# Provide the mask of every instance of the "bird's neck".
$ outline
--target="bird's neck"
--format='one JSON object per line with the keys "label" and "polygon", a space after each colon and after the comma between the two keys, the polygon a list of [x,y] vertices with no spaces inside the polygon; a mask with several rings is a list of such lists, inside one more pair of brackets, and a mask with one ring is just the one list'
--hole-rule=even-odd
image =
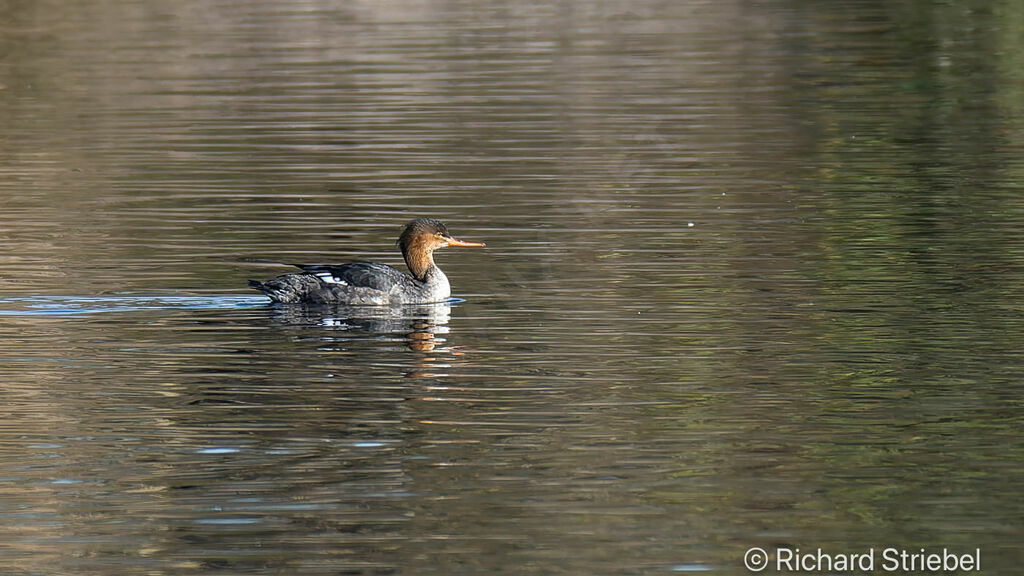
{"label": "bird's neck", "polygon": [[421,281],[426,281],[428,273],[436,267],[433,257],[432,252],[411,247],[413,248],[403,250],[403,256],[408,267],[414,278]]}

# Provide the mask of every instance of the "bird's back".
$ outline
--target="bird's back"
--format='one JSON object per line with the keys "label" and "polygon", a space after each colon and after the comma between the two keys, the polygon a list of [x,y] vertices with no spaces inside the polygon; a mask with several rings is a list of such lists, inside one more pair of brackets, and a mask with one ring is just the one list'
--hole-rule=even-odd
{"label": "bird's back", "polygon": [[295,265],[300,269],[321,279],[324,283],[350,286],[356,288],[366,288],[389,293],[395,286],[412,281],[411,276],[385,264],[369,262],[353,262],[340,265]]}
{"label": "bird's back", "polygon": [[354,262],[341,265],[296,265],[303,273],[281,275],[266,282],[250,281],[251,286],[265,293],[275,302],[292,303],[367,305],[384,305],[402,303],[410,292],[418,290],[418,282],[409,275],[387,265],[368,262]]}

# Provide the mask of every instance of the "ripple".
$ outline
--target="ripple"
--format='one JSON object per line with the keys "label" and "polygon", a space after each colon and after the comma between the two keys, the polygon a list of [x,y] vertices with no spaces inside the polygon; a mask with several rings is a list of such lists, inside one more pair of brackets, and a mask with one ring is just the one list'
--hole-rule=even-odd
{"label": "ripple", "polygon": [[0,299],[0,316],[71,315],[170,309],[227,309],[260,307],[268,304],[266,297],[232,295],[230,296],[108,296],[101,297],[87,296],[58,296],[16,297]]}

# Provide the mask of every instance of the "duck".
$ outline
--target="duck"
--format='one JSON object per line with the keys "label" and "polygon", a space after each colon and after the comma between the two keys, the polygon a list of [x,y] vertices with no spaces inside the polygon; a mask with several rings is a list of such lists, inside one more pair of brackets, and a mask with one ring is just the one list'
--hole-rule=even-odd
{"label": "duck", "polygon": [[358,306],[391,306],[442,302],[451,299],[451,287],[447,277],[434,261],[433,252],[444,247],[485,247],[483,242],[466,241],[453,237],[444,223],[434,218],[416,218],[404,226],[397,242],[409,271],[405,272],[381,263],[360,261],[336,265],[295,265],[301,272],[286,274],[264,281],[250,280],[248,285],[266,294],[274,303],[291,304],[328,304]]}

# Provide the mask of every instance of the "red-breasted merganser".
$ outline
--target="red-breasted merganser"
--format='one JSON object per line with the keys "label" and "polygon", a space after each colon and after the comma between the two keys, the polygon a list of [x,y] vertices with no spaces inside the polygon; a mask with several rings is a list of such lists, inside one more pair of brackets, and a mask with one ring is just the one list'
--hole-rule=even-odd
{"label": "red-breasted merganser", "polygon": [[380,263],[356,262],[340,265],[296,265],[304,272],[282,275],[264,282],[250,280],[249,285],[263,292],[275,302],[290,303],[364,305],[391,305],[441,302],[451,297],[449,280],[434,262],[433,251],[446,246],[483,247],[485,243],[464,241],[452,237],[444,223],[431,218],[417,218],[406,225],[398,240],[405,261],[412,275]]}

